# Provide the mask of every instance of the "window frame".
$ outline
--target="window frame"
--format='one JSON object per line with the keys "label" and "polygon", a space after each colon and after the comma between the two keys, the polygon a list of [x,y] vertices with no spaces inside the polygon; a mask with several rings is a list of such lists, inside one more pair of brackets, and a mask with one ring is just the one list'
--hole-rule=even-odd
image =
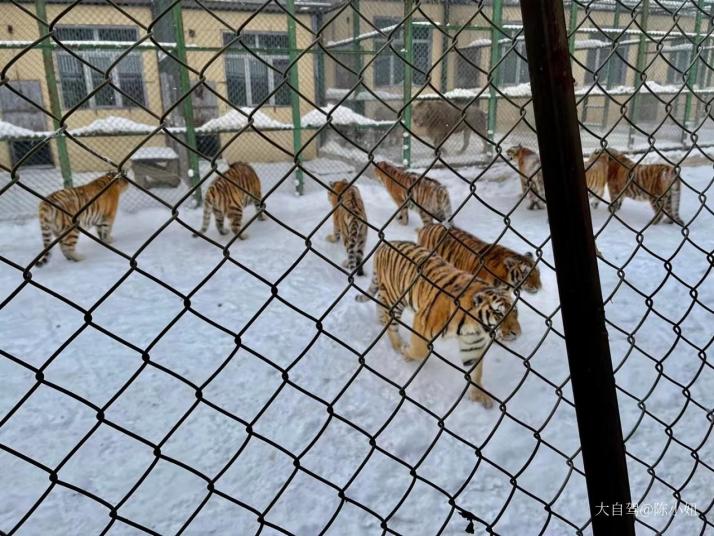
{"label": "window frame", "polygon": [[[121,59],[135,58],[138,62],[138,74],[141,85],[141,104],[136,103],[115,88],[121,88],[121,73],[119,64],[115,65],[109,73],[112,86],[104,88],[112,93],[115,102],[111,104],[97,104],[97,93],[86,100],[86,96],[94,91],[93,75],[98,72],[65,51],[60,49],[55,52],[56,72],[58,73],[60,90],[62,94],[62,103],[65,108],[74,108],[77,104],[71,106],[67,104],[64,86],[64,79],[60,63],[60,57],[65,57],[72,61],[79,62],[86,94],[80,98],[82,102],[79,109],[93,108],[102,109],[115,109],[140,108],[147,105],[147,90],[145,80],[143,59],[141,51],[134,50]],[[60,30],[84,30],[92,32],[92,39],[68,39],[64,41],[112,42],[112,40],[100,39],[99,35],[101,30],[131,30],[134,34],[134,39],[139,40],[139,30],[136,26],[120,25],[98,25],[94,26],[82,25],[63,25],[56,28]],[[116,61],[117,56],[122,54],[121,50],[113,50],[97,49],[95,50],[80,50],[75,53],[89,63],[94,63],[84,55],[92,55],[96,57],[108,58],[110,64]]]}
{"label": "window frame", "polygon": [[[530,79],[528,73],[528,65],[526,59],[527,55],[525,49],[525,41],[522,35],[513,35],[511,43],[502,44],[500,48],[502,61],[499,67],[499,82],[505,87],[514,87],[526,83],[530,83]],[[506,71],[504,67],[508,64],[509,60],[515,62],[515,82],[506,81],[505,78]],[[508,55],[504,56],[503,51],[508,47]],[[510,60],[510,55],[514,56],[514,60]]]}
{"label": "window frame", "polygon": [[[395,51],[388,47],[380,53],[384,57],[375,59],[374,64],[373,82],[375,87],[391,87],[404,83],[405,62]],[[422,69],[412,69],[412,84],[423,85],[427,83],[428,73],[432,66],[433,42],[432,28],[419,25],[413,26],[412,43],[413,48],[412,59],[414,65],[419,64],[419,59],[414,52],[417,45],[426,45],[428,51],[424,57],[426,62],[423,70],[425,74],[420,73]],[[400,24],[403,20],[397,17],[376,16],[373,21],[374,26],[382,31],[386,28]],[[404,28],[400,27],[397,31],[397,35],[391,40],[391,47],[400,51],[404,50],[405,45],[404,36]],[[380,60],[388,62],[388,83],[380,82],[380,75],[376,72],[382,64]],[[377,53],[389,40],[377,34],[373,39],[373,52]],[[416,37],[414,30],[418,28],[427,30],[427,36],[423,38]]]}
{"label": "window frame", "polygon": [[[247,31],[241,33],[240,39],[226,49],[224,65],[224,70],[226,85],[226,99],[232,106],[247,107],[271,106],[278,107],[290,105],[290,89],[283,86],[286,91],[285,102],[277,102],[282,93],[272,93],[279,84],[275,79],[280,76],[280,70],[275,65],[275,61],[285,61],[289,64],[290,59],[288,53],[283,54],[273,53],[265,54],[260,61],[248,52],[239,48],[245,46],[240,42],[246,37],[255,37],[251,50],[257,51],[264,50],[259,43],[259,38],[266,36],[277,36],[287,39],[287,32],[271,31]],[[233,102],[229,88],[229,76],[228,61],[243,59],[243,79],[245,83],[245,103]],[[258,62],[267,70],[268,94],[271,94],[269,100],[258,102],[253,97],[253,90],[251,82],[251,62]],[[236,35],[231,32],[223,32],[223,45],[226,46]],[[288,78],[287,70],[281,77]],[[270,67],[261,62],[269,63]]]}

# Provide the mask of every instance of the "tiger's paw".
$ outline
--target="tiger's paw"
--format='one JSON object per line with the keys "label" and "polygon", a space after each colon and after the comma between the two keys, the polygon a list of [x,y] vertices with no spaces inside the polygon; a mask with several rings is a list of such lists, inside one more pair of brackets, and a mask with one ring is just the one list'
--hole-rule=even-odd
{"label": "tiger's paw", "polygon": [[219,234],[223,236],[227,235],[229,232],[229,231],[225,229],[221,229],[220,231],[219,229]]}
{"label": "tiger's paw", "polygon": [[479,402],[485,409],[490,409],[493,405],[493,399],[484,392],[476,387],[470,387],[468,395],[470,400],[475,402]]}
{"label": "tiger's paw", "polygon": [[338,237],[334,234],[330,234],[325,237],[325,239],[329,242],[334,243],[338,241]]}

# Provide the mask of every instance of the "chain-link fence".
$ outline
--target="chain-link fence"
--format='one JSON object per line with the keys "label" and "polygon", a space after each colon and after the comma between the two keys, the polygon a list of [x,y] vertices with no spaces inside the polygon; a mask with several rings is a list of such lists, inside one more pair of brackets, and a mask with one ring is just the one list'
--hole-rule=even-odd
{"label": "chain-link fence", "polygon": [[[714,371],[709,360],[714,312],[711,170],[712,4],[707,0],[566,2],[569,47],[584,159],[600,148],[606,151],[586,163],[589,188],[603,168],[601,202],[591,212],[633,502],[589,507],[548,222],[544,198],[521,12],[519,2],[421,1],[108,0],[104,1],[10,0],[0,4],[0,288],[2,293],[0,349],[0,534],[188,533],[383,534],[589,534],[593,516],[636,516],[638,533],[705,534],[711,532],[714,477]],[[510,248],[475,276],[515,286],[505,300],[517,309],[518,337],[500,337],[491,325],[485,361],[460,360],[455,337],[426,336],[429,356],[421,362],[406,361],[393,349],[373,307],[353,300],[367,293],[377,254],[395,240],[416,241],[421,222],[400,223],[409,205],[433,215],[437,190],[449,192],[450,223],[487,242]],[[222,202],[207,189],[239,160],[251,164],[260,179],[263,221],[248,207],[242,215],[244,240],[202,228],[202,204]],[[122,169],[132,184],[121,197],[111,245],[100,233],[110,219],[85,220],[109,190],[96,190],[88,198],[48,195]],[[341,266],[345,247],[330,243],[333,217],[367,222],[363,278]],[[71,222],[59,226],[44,247],[35,214],[42,199]],[[333,208],[327,195],[341,178],[358,187],[367,214],[341,196]],[[375,164],[386,160],[405,169],[390,190],[379,182]],[[386,304],[401,333],[425,338],[409,311],[400,321],[398,304]],[[79,264],[62,258],[72,224],[79,229]],[[517,264],[542,282],[531,295],[512,269]],[[480,389],[496,406],[490,409],[469,399],[468,389]],[[682,225],[654,224],[658,213],[681,217]],[[229,195],[252,199],[245,182]],[[482,267],[490,248],[474,253]],[[50,246],[53,256],[44,268],[42,254]],[[482,382],[468,380],[482,366]]]}

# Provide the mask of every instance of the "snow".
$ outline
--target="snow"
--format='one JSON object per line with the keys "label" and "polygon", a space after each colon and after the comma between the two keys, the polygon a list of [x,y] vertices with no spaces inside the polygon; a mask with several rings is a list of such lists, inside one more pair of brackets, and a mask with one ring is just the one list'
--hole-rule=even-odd
{"label": "snow", "polygon": [[612,46],[612,42],[594,39],[586,39],[582,40],[576,40],[574,43],[575,49],[603,48]]}
{"label": "snow", "polygon": [[[545,212],[517,207],[520,183],[512,171],[500,182],[477,179],[476,197],[469,197],[470,184],[483,170],[463,167],[458,176],[447,170],[429,172],[449,187],[458,225],[523,252],[535,248],[503,225],[507,213],[515,231],[543,249],[541,293],[522,296],[519,312],[524,335],[504,347],[492,346],[487,355],[483,382],[504,402],[508,414],[459,399],[465,384],[452,340],[437,340],[435,353],[420,367],[395,355],[378,326],[374,305],[356,303],[346,275],[337,267],[346,255],[340,246],[324,240],[330,228],[326,192],[307,176],[306,195],[295,198],[289,177],[266,199],[269,221],[250,223],[247,240],[229,244],[212,226],[208,236],[222,247],[192,236],[165,208],[117,214],[113,247],[136,260],[136,265],[83,235],[77,249],[87,258],[79,264],[65,261],[55,247],[49,264],[25,279],[21,270],[41,251],[38,223],[0,224],[0,295],[11,300],[0,311],[0,420],[0,443],[56,470],[60,482],[84,489],[118,507],[118,514],[162,534],[173,534],[207,500],[186,534],[252,534],[259,531],[258,516],[292,534],[317,535],[335,514],[329,533],[350,536],[381,534],[379,515],[394,533],[462,535],[467,523],[450,509],[449,496],[501,534],[562,536],[574,533],[557,515],[582,526],[589,517],[564,344]],[[712,199],[703,211],[695,190],[706,191],[712,178],[712,167],[684,168],[681,214],[692,221],[686,241],[676,225],[646,226],[652,214],[646,204],[627,200],[618,214],[631,229],[612,219],[603,207],[592,212],[599,248],[609,262],[623,267],[624,285],[609,263],[599,264],[617,380],[633,498],[640,502],[673,504],[672,491],[656,479],[668,481],[688,503],[707,509],[714,486],[714,450],[707,413],[714,405],[714,373],[698,349],[710,346],[714,285],[706,252],[714,250]],[[107,507],[62,485],[50,486],[47,472],[0,449],[0,531],[10,532],[45,491],[48,495],[17,532],[27,534],[98,534],[111,521]],[[378,182],[363,176],[358,181],[372,226],[383,227],[396,208]],[[704,530],[697,516],[648,516],[644,522],[673,534],[696,534]],[[288,163],[255,166],[267,193],[291,171]],[[390,223],[384,231],[387,239],[414,239],[419,220],[412,211],[408,227]],[[176,215],[192,227],[199,226],[201,212],[181,205]],[[83,397],[78,400],[35,380],[35,369],[43,367],[44,380]],[[139,533],[117,520],[111,534]],[[77,309],[43,291],[43,287],[78,304]],[[647,415],[626,392],[646,400]],[[317,164],[310,169],[322,180],[331,180]],[[377,232],[369,233],[368,251],[377,244]],[[342,488],[350,502],[341,502],[336,487]],[[123,501],[149,468],[149,476]],[[530,493],[550,504],[553,516]],[[162,457],[157,463],[153,450],[160,443]],[[98,406],[104,408],[104,422],[96,420]],[[208,478],[222,495],[207,491]],[[637,459],[656,466],[653,475]],[[684,384],[694,404],[681,396]],[[645,297],[655,291],[651,311]],[[681,323],[681,337],[669,321]],[[355,280],[364,289],[370,277]],[[686,285],[697,287],[695,301]],[[143,443],[121,430],[142,436]],[[307,235],[314,252],[306,251]]]}
{"label": "snow", "polygon": [[21,127],[15,125],[4,121],[0,121],[0,139],[4,139],[23,138],[44,136],[46,133],[37,132]]}
{"label": "snow", "polygon": [[149,134],[155,131],[157,127],[150,125],[136,122],[124,117],[114,116],[109,116],[105,118],[98,119],[85,126],[69,130],[69,134],[73,135],[84,136],[111,134]]}
{"label": "snow", "polygon": [[129,160],[151,160],[156,159],[171,160],[178,159],[178,155],[171,147],[142,147],[134,153]]}
{"label": "snow", "polygon": [[225,114],[217,118],[212,119],[196,129],[197,132],[210,132],[239,130],[246,127],[251,119],[253,127],[259,129],[292,129],[291,125],[277,121],[261,111],[257,111],[253,108],[243,107],[239,110],[231,110]]}
{"label": "snow", "polygon": [[370,126],[389,125],[393,123],[392,121],[380,121],[374,120],[353,111],[345,106],[333,106],[329,105],[321,108],[312,110],[303,116],[301,120],[302,127],[320,127],[328,123],[344,126],[351,125]]}

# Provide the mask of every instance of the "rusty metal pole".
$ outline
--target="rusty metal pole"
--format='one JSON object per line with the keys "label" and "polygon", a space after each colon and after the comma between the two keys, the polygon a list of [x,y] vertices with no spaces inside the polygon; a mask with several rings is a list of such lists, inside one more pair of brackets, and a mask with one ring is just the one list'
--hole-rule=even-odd
{"label": "rusty metal pole", "polygon": [[[545,189],[565,338],[592,520],[594,536],[634,536],[634,516],[628,513],[628,506],[631,501],[625,451],[608,340],[586,184],[563,4],[561,0],[521,0],[521,6],[531,83],[532,96]],[[617,507],[621,515],[612,515]]]}

